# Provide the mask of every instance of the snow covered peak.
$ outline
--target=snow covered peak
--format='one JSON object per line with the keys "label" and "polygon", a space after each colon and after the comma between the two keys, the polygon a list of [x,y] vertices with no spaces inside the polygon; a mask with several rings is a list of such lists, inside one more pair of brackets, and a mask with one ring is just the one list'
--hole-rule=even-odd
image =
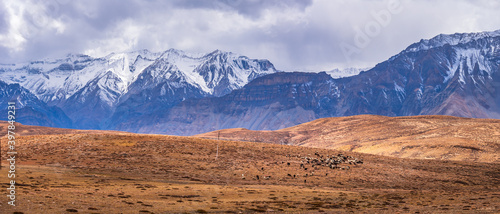
{"label": "snow covered peak", "polygon": [[[194,86],[200,89],[205,93],[210,95],[221,96],[235,89],[241,88],[250,81],[260,76],[276,72],[277,71],[269,61],[265,60],[259,60],[253,59],[230,52],[225,52],[220,50],[216,50],[207,54],[192,54],[182,51],[174,49],[166,50],[157,60],[159,62],[151,65],[158,68],[153,69],[158,76],[153,78],[158,78],[162,76],[167,72],[175,72],[182,76],[181,79]],[[159,79],[152,82],[162,82]],[[161,70],[163,68],[169,67],[170,68]]]}
{"label": "snow covered peak", "polygon": [[211,95],[219,96],[242,87],[254,78],[277,71],[268,60],[255,60],[232,53],[217,50],[207,54],[193,54],[174,49],[156,53],[144,49],[142,50],[119,53],[113,53],[101,58],[93,58],[89,56],[80,54],[69,54],[64,58],[5,65],[0,65],[0,79],[8,83],[18,83],[44,101],[58,103],[67,99],[76,94],[84,100],[86,91],[91,94],[93,90],[84,90],[88,88],[99,88],[103,92],[97,92],[109,97],[107,105],[112,106],[115,101],[129,90],[129,86],[136,81],[147,68],[157,66],[148,70],[154,70],[158,76],[151,77],[159,80],[154,82],[171,81],[175,80],[161,80],[166,72],[177,72],[180,78],[174,81],[183,80],[187,83]]}
{"label": "snow covered peak", "polygon": [[496,37],[500,36],[500,29],[495,31],[488,32],[466,33],[444,34],[439,35],[427,40],[422,39],[422,40],[409,46],[404,52],[416,52],[422,50],[427,50],[433,48],[440,47],[448,44],[452,46],[467,43],[476,40],[488,37]]}
{"label": "snow covered peak", "polygon": [[187,54],[183,51],[175,49],[171,49],[167,50],[163,52],[162,53],[160,57],[161,58],[170,58],[175,56],[176,57],[182,57],[186,55]]}
{"label": "snow covered peak", "polygon": [[[500,53],[500,30],[490,32],[466,33],[457,33],[448,35],[442,34],[430,39],[418,42],[411,45],[403,51],[388,60],[389,64],[393,64],[404,70],[409,69],[417,73],[421,71],[423,62],[417,61],[418,57],[423,54],[429,57],[424,60],[433,59],[435,64],[425,64],[425,72],[431,72],[440,71],[436,76],[443,76],[443,83],[447,83],[451,81],[456,81],[463,86],[469,83],[476,85],[482,82],[485,82],[487,78],[491,79],[498,70],[498,62],[496,59]],[[387,66],[386,62],[378,64],[382,66]]]}
{"label": "snow covered peak", "polygon": [[138,58],[139,57],[146,59],[154,60],[160,56],[161,56],[162,53],[158,53],[150,52],[149,50],[145,49],[141,50],[135,51],[120,53],[113,53],[106,55],[108,56],[103,57],[103,59],[108,60],[121,60],[123,59],[132,60],[132,62]]}
{"label": "snow covered peak", "polygon": [[340,78],[348,77],[358,75],[360,72],[368,70],[372,68],[349,68],[339,69],[338,68],[325,72],[328,74],[333,78],[337,79]]}
{"label": "snow covered peak", "polygon": [[232,52],[225,52],[218,49],[215,50],[207,54],[205,54],[205,57],[218,55],[230,53]]}

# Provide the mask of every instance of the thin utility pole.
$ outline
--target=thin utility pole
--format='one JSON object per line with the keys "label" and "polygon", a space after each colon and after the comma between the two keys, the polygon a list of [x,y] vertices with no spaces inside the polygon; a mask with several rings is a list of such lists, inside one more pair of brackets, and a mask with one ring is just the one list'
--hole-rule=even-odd
{"label": "thin utility pole", "polygon": [[217,160],[218,156],[218,152],[219,148],[218,150],[219,146],[217,143],[217,151],[215,160]]}
{"label": "thin utility pole", "polygon": [[[217,149],[216,156],[215,160],[217,160],[219,151],[219,143],[218,141],[217,145]],[[218,132],[218,136],[217,140],[219,141],[220,138],[220,131]]]}

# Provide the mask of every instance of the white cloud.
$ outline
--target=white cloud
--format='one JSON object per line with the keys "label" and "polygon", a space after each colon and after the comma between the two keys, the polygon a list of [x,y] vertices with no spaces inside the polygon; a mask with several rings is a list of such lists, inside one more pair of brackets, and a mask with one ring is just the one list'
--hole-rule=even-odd
{"label": "white cloud", "polygon": [[23,51],[28,40],[32,39],[34,37],[38,36],[39,33],[49,32],[53,31],[54,34],[63,34],[65,29],[65,24],[59,20],[51,16],[54,11],[58,9],[57,7],[50,3],[51,1],[44,2],[50,4],[40,4],[40,2],[32,1],[19,1],[5,0],[3,5],[8,22],[8,29],[6,33],[0,34],[0,44],[9,49],[9,51],[14,53]]}
{"label": "white cloud", "polygon": [[161,51],[171,48],[175,48],[193,52],[208,52],[218,49],[235,52],[254,58],[268,58],[278,69],[289,70],[328,70],[338,67],[358,66],[363,67],[372,66],[397,53],[412,43],[442,33],[488,31],[500,29],[500,20],[497,15],[500,8],[500,2],[493,0],[432,1],[428,0],[415,1],[401,0],[403,12],[392,15],[389,23],[380,28],[376,35],[371,37],[369,42],[348,60],[338,46],[342,43],[353,44],[356,34],[355,27],[362,29],[375,20],[372,13],[387,10],[388,0],[352,0],[280,1],[276,0],[230,1],[181,0],[165,1],[112,0],[102,1],[91,0],[69,1],[58,0],[38,1],[25,1],[3,0],[0,6],[0,12],[5,11],[4,22],[0,21],[0,26],[7,29],[0,29],[0,63],[7,63],[51,57],[60,57],[70,52],[85,53],[96,56],[103,56],[113,52],[131,51],[145,48],[154,51]]}

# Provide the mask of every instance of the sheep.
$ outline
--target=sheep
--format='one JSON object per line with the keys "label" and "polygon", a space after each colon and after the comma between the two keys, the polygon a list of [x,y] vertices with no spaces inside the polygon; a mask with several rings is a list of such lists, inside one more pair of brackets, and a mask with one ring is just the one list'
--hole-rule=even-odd
{"label": "sheep", "polygon": [[351,168],[348,166],[344,167],[341,167],[342,170],[349,170]]}

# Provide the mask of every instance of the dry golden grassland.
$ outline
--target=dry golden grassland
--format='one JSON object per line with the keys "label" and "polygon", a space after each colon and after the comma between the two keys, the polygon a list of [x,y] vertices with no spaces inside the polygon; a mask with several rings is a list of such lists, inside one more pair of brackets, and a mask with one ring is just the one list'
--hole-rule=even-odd
{"label": "dry golden grassland", "polygon": [[486,162],[500,162],[500,120],[488,119],[475,119],[446,116],[389,117],[369,115],[320,119],[285,129],[274,131],[252,131],[244,129],[229,129],[197,135],[197,137],[216,139],[219,134],[222,139],[275,143],[320,148],[327,148],[345,151],[349,151],[380,155],[416,159],[429,159]]}
{"label": "dry golden grassland", "polygon": [[[183,213],[217,212],[222,213],[285,212],[315,213],[319,212],[340,213],[500,213],[500,163],[469,160],[460,161],[401,158],[338,150],[263,143],[209,140],[201,138],[91,131],[86,132],[51,130],[51,134],[42,135],[44,127],[31,127],[36,135],[17,136],[17,207],[8,206],[6,196],[0,200],[0,213]],[[337,157],[339,153],[351,159],[363,160],[363,164],[338,163],[339,168],[333,169],[306,161],[333,156]],[[8,186],[7,167],[0,169],[0,185],[5,190]],[[6,138],[2,136],[2,166],[6,165]]]}

